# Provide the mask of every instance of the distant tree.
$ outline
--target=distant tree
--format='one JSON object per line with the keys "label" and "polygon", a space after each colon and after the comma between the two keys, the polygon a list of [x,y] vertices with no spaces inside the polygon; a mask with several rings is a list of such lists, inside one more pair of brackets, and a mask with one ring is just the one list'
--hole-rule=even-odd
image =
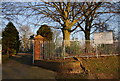
{"label": "distant tree", "polygon": [[20,43],[19,38],[19,33],[15,27],[12,22],[9,22],[5,29],[3,30],[2,35],[2,46],[3,54],[9,54],[11,53],[14,54],[12,53],[16,54],[19,50]]}
{"label": "distant tree", "polygon": [[24,49],[21,51],[28,51],[29,45],[29,37],[33,34],[29,26],[25,25],[19,28],[20,35],[21,39],[20,37],[21,43],[21,47],[19,47]]}
{"label": "distant tree", "polygon": [[30,52],[33,53],[33,48],[34,38],[34,34],[32,35],[30,35],[29,40],[29,50],[28,48],[29,54]]}
{"label": "distant tree", "polygon": [[29,37],[30,40],[34,39],[34,34]]}
{"label": "distant tree", "polygon": [[[60,37],[61,31],[59,30],[53,30],[53,40],[56,44],[57,41],[60,41],[61,35]],[[62,39],[61,38],[61,40],[62,40]]]}
{"label": "distant tree", "polygon": [[45,39],[50,41],[51,39],[52,41],[52,36],[53,32],[51,31],[50,26],[46,25],[42,25],[39,29],[38,28],[37,35],[40,35],[44,37]]}

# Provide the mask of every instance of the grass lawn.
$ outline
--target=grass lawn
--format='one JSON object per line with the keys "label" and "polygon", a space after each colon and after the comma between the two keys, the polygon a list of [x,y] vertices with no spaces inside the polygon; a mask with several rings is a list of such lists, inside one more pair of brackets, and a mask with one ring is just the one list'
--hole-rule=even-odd
{"label": "grass lawn", "polygon": [[81,60],[83,64],[84,67],[88,70],[88,74],[83,73],[79,74],[64,74],[58,73],[56,77],[58,79],[116,79],[120,78],[119,75],[119,69],[120,71],[119,62],[120,56],[108,56],[110,57],[106,57],[92,58],[82,58],[82,60]]}

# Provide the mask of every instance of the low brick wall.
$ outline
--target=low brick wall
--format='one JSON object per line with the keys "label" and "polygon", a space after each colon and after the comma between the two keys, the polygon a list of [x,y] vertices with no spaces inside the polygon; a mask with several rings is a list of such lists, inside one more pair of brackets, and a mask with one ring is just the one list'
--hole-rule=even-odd
{"label": "low brick wall", "polygon": [[78,73],[82,72],[82,70],[80,66],[80,62],[78,61],[64,62],[65,61],[61,62],[57,61],[59,62],[55,61],[45,60],[35,60],[34,65],[42,67],[48,69],[59,72],[64,73]]}

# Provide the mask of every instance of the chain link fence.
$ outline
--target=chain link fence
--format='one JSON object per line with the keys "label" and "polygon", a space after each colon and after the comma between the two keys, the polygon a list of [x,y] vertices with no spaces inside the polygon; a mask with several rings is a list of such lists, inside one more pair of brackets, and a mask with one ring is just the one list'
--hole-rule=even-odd
{"label": "chain link fence", "polygon": [[41,51],[40,55],[41,53],[41,58],[39,59],[47,59],[45,60],[50,59],[48,60],[52,59],[56,60],[68,58],[75,57],[96,57],[105,56],[118,55],[119,50],[118,45],[118,41],[114,41],[113,44],[96,44],[95,45],[94,40],[87,41],[83,40],[79,40],[73,41],[75,40],[70,40],[68,41],[60,41],[56,42],[50,41],[46,41],[42,44],[41,44],[40,48],[41,46],[40,51]]}

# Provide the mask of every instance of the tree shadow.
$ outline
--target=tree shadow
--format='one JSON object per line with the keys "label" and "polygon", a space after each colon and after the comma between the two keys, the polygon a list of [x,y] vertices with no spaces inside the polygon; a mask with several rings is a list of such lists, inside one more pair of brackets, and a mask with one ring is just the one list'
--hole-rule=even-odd
{"label": "tree shadow", "polygon": [[21,55],[11,56],[10,59],[14,60],[22,64],[23,64],[27,65],[32,66],[32,54],[30,55]]}

